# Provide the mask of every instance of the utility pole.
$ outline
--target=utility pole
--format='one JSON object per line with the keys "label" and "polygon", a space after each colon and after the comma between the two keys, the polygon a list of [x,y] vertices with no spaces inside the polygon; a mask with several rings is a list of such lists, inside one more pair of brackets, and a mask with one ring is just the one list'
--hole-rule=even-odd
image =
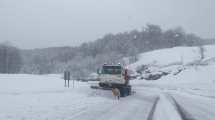
{"label": "utility pole", "polygon": [[[65,85],[64,86],[69,88],[70,75],[70,71],[64,71],[64,75]],[[66,80],[68,80],[67,83],[68,81],[68,85],[66,85]]]}
{"label": "utility pole", "polygon": [[7,55],[7,49],[5,45],[4,47],[4,53],[3,51],[4,57],[4,65],[5,63],[4,68],[4,73],[7,73],[8,71],[8,62],[7,58],[8,60]]}
{"label": "utility pole", "polygon": [[6,73],[9,73],[8,66],[8,55],[9,55],[6,47]]}

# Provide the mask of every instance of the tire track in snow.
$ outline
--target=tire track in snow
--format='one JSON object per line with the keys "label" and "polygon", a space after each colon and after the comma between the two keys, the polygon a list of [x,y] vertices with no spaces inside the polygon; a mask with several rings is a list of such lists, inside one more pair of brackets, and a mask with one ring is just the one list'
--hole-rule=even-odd
{"label": "tire track in snow", "polygon": [[215,112],[214,110],[215,106],[215,102],[214,99],[212,99],[205,97],[198,96],[185,93],[181,93],[183,94],[172,94],[172,96],[176,99],[178,103],[182,106],[188,111],[190,111],[190,113],[196,118],[194,119],[201,120],[214,120],[215,116]]}
{"label": "tire track in snow", "polygon": [[182,120],[197,120],[188,112],[178,103],[174,97],[169,94],[165,94],[165,95],[170,101],[177,111],[180,116]]}
{"label": "tire track in snow", "polygon": [[151,109],[147,118],[147,120],[153,120],[153,117],[157,106],[158,100],[159,102],[160,97],[157,97],[155,100],[155,101]]}

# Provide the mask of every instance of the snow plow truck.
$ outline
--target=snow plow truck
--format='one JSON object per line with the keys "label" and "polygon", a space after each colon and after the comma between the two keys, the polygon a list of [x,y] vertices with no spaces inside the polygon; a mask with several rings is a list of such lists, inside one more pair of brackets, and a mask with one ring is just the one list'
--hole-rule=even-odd
{"label": "snow plow truck", "polygon": [[105,64],[101,67],[102,68],[97,70],[99,83],[97,84],[100,86],[91,86],[91,88],[99,89],[97,88],[106,89],[110,89],[115,88],[119,89],[120,93],[120,96],[123,97],[130,95],[131,95],[131,85],[129,85],[129,81],[128,70],[125,68],[120,64],[112,65]]}

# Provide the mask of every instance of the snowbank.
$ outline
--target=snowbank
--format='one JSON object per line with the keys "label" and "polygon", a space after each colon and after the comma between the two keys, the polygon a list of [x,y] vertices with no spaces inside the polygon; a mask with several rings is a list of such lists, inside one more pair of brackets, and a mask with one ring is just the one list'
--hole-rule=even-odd
{"label": "snowbank", "polygon": [[[135,69],[140,66],[143,65],[150,65],[164,67],[162,66],[179,65],[186,65],[192,63],[201,59],[200,51],[199,47],[174,47],[176,48],[171,48],[159,50],[157,50],[150,52],[139,54],[139,60],[135,63],[128,66],[131,69]],[[214,53],[215,49],[215,45],[207,45],[209,46],[204,46],[204,50],[205,58],[204,60],[209,60],[213,58],[215,59],[215,55]]]}
{"label": "snowbank", "polygon": [[[159,73],[165,72],[168,74],[160,76],[159,80],[155,83],[165,83],[163,84],[169,83],[167,84],[176,83],[211,83],[215,81],[215,55],[214,53],[215,49],[215,45],[209,45],[203,47],[204,51],[204,58],[205,59],[201,60],[201,54],[200,49],[199,47],[178,47],[166,49],[158,50],[141,54],[139,56],[139,61],[133,64],[129,65],[129,68],[134,70],[134,71],[138,69],[143,65],[147,65],[147,67],[142,73],[141,78],[146,79],[147,79],[147,76],[151,76],[160,75]],[[205,64],[203,66],[191,65],[197,63],[200,61]]]}

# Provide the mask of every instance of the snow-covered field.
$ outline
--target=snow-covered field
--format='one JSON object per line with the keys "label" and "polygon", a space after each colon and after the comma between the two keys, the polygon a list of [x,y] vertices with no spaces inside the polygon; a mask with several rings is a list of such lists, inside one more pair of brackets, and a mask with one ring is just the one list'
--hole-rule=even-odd
{"label": "snow-covered field", "polygon": [[195,47],[180,47],[155,51],[142,54],[139,61],[129,66],[129,67],[134,69],[144,64],[157,65],[161,70],[168,66],[168,69],[175,69],[174,65],[183,66],[186,68],[177,75],[169,74],[155,81],[139,80],[132,80],[131,83],[133,90],[133,94],[130,96],[116,100],[112,95],[111,91],[90,89],[90,83],[76,81],[73,89],[71,80],[70,84],[71,88],[64,87],[64,81],[61,75],[30,75],[22,74],[12,75],[0,74],[0,120],[132,120],[211,120],[215,120],[215,114],[215,54],[212,52],[215,50],[215,46],[205,46],[205,57],[201,62],[208,63],[203,65],[189,65],[199,60],[200,56],[198,51],[199,49]]}

